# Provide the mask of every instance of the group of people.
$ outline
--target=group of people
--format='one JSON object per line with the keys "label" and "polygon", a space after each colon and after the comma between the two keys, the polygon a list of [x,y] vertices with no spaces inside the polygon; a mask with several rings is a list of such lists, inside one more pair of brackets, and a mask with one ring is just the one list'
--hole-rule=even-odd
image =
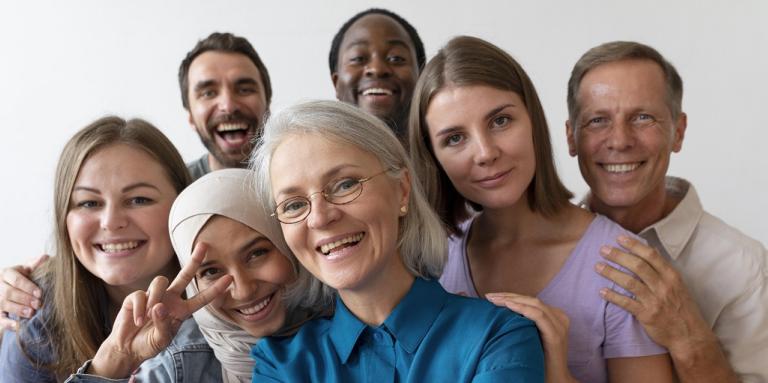
{"label": "group of people", "polygon": [[248,40],[228,33],[214,33],[197,43],[180,64],[179,81],[184,109],[209,153],[186,165],[170,141],[145,120],[103,117],[78,132],[65,146],[57,165],[54,194],[55,256],[2,270],[0,285],[0,323],[5,329],[0,350],[1,381],[99,382],[123,379],[170,382],[351,381],[768,382],[768,259],[764,246],[704,211],[692,184],[666,174],[672,152],[680,152],[688,123],[682,108],[683,83],[675,67],[653,48],[636,42],[609,42],[590,49],[575,64],[568,85],[566,140],[591,191],[578,205],[557,175],[546,117],[531,79],[513,57],[490,42],[467,36],[453,37],[428,61],[416,29],[394,12],[372,8],[350,18],[332,39],[329,66],[338,101],[306,101],[269,114],[272,88],[267,69]]}

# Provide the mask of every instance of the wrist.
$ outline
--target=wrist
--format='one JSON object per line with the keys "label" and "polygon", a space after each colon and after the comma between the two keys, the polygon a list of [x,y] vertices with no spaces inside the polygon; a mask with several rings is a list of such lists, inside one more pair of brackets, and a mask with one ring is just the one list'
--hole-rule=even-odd
{"label": "wrist", "polygon": [[114,347],[109,347],[105,344],[102,344],[93,359],[86,373],[102,377],[113,379],[128,378],[133,370],[132,363],[126,353]]}

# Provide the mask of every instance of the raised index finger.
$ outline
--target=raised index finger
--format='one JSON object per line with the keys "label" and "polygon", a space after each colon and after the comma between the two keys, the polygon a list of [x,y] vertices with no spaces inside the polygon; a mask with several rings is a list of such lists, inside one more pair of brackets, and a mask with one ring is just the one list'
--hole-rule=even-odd
{"label": "raised index finger", "polygon": [[203,260],[208,247],[207,245],[201,242],[197,244],[194,248],[189,262],[182,268],[177,276],[170,285],[168,291],[173,292],[180,295],[195,276],[196,272]]}

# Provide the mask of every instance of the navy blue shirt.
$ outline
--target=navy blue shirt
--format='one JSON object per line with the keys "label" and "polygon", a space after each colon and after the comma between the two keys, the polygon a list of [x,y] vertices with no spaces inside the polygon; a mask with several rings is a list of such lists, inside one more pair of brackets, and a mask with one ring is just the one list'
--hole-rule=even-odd
{"label": "navy blue shirt", "polygon": [[253,382],[277,381],[282,382],[522,382],[544,382],[544,356],[537,330],[533,322],[507,309],[495,306],[487,301],[448,294],[437,282],[416,278],[410,290],[381,326],[375,327],[366,325],[347,309],[342,301],[337,297],[334,317],[316,319],[307,323],[294,336],[263,338],[251,351],[256,361]]}

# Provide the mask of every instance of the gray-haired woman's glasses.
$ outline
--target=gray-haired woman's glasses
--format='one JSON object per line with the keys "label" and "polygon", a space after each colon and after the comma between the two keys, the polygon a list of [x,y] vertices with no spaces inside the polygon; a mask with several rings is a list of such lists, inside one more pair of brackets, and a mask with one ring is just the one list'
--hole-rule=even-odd
{"label": "gray-haired woman's glasses", "polygon": [[382,171],[371,176],[363,178],[343,178],[334,180],[329,183],[320,191],[311,194],[305,197],[301,196],[291,197],[279,203],[275,211],[271,215],[283,223],[290,224],[301,222],[308,216],[311,210],[311,203],[310,198],[316,194],[320,193],[327,202],[337,205],[342,205],[350,203],[356,199],[361,195],[364,183],[386,172],[400,170],[397,168],[390,168]]}

